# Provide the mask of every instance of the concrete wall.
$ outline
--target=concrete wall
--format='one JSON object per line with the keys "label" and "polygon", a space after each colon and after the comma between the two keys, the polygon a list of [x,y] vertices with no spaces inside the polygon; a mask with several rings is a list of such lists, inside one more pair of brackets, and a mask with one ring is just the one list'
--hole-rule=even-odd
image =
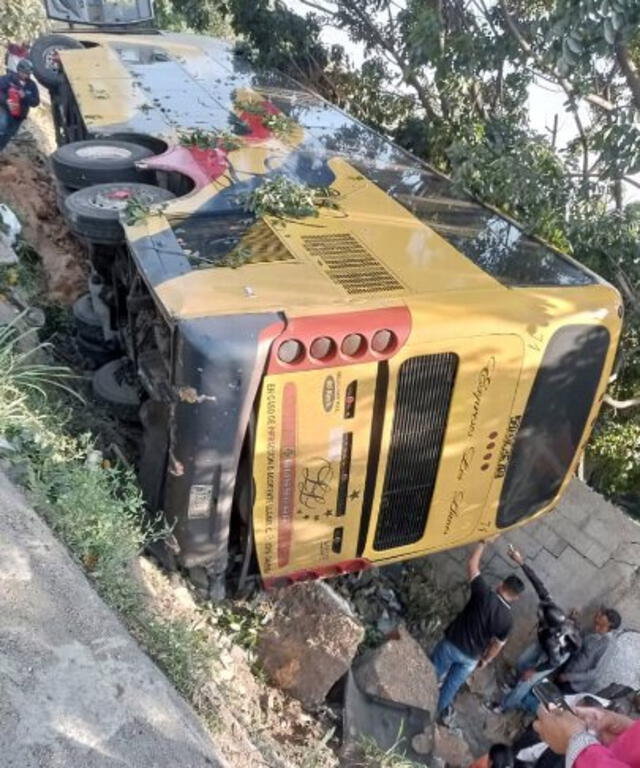
{"label": "concrete wall", "polygon": [[[640,526],[586,485],[574,479],[557,509],[543,518],[504,535],[489,545],[483,559],[483,571],[491,582],[497,582],[509,574],[519,570],[507,556],[507,547],[510,542],[523,554],[551,592],[554,598],[565,610],[578,609],[584,622],[590,621],[596,609],[602,604],[616,608],[622,615],[624,627],[640,631]],[[536,623],[537,596],[530,586],[514,607],[515,629],[505,651],[507,658],[513,659],[532,637]],[[437,565],[437,578],[443,586],[457,588],[466,578],[465,564],[469,548],[460,548],[431,557]],[[460,589],[461,601],[467,592]]]}

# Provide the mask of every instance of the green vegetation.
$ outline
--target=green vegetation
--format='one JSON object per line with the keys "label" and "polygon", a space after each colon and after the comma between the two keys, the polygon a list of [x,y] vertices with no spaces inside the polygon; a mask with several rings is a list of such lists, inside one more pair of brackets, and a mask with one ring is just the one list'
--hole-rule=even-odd
{"label": "green vegetation", "polygon": [[179,32],[199,32],[218,37],[231,37],[232,33],[229,23],[224,13],[223,4],[220,0],[156,0],[154,4],[156,19],[159,28]]}
{"label": "green vegetation", "polygon": [[181,134],[179,140],[181,145],[187,147],[193,147],[204,150],[209,149],[221,149],[225,151],[232,151],[242,147],[242,142],[239,136],[227,131],[205,131],[201,129],[196,129],[187,134]]}
{"label": "green vegetation", "polygon": [[28,42],[43,32],[46,25],[46,21],[42,0],[3,0],[0,21],[0,43],[19,42]]}
{"label": "green vegetation", "polygon": [[150,205],[140,198],[141,197],[133,196],[127,199],[124,209],[121,215],[127,225],[132,226],[144,222],[148,217],[159,215],[166,209],[167,203],[158,203]]}
{"label": "green vegetation", "polygon": [[295,121],[294,121],[283,113],[266,113],[262,120],[263,125],[278,136],[283,136],[290,132],[295,125]]}
{"label": "green vegetation", "polygon": [[274,133],[279,136],[285,135],[290,132],[295,125],[295,121],[283,113],[269,111],[263,103],[248,101],[241,102],[236,102],[236,107],[239,111],[260,116],[263,125]]}
{"label": "green vegetation", "polygon": [[281,218],[285,217],[300,218],[319,215],[319,208],[338,208],[336,191],[326,187],[312,187],[294,182],[281,174],[263,183],[241,200],[246,210],[258,216],[270,215]]}
{"label": "green vegetation", "polygon": [[403,729],[401,728],[395,743],[391,747],[386,750],[381,749],[376,742],[368,737],[361,740],[359,746],[362,758],[360,762],[355,763],[363,768],[418,768],[419,765],[406,757],[401,747],[405,740],[402,734]]}
{"label": "green vegetation", "polygon": [[133,570],[135,559],[149,541],[165,533],[159,522],[143,522],[143,502],[132,472],[102,463],[88,435],[74,436],[64,429],[68,408],[55,391],[71,397],[71,376],[68,370],[35,360],[46,353],[46,346],[38,343],[29,351],[21,351],[32,331],[20,334],[15,330],[18,321],[0,330],[0,434],[14,449],[6,455],[31,493],[33,503],[83,566],[103,598],[122,614],[134,635],[184,695],[189,697],[208,723],[216,719],[209,700],[199,695],[200,688],[210,676],[217,653],[202,630],[195,627],[189,621],[156,615],[146,604]]}

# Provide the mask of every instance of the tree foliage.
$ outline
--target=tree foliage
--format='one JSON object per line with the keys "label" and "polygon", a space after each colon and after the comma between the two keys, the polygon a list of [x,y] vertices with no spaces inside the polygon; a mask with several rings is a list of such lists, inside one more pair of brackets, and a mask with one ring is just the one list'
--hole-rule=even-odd
{"label": "tree foliage", "polygon": [[46,21],[41,0],[3,0],[0,4],[0,43],[5,44],[12,42],[23,42],[30,41],[43,31]]}

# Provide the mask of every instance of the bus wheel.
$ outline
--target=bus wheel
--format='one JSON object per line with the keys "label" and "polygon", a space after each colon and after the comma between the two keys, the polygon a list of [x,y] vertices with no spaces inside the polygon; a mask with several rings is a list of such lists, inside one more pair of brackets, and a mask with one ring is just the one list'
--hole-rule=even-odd
{"label": "bus wheel", "polygon": [[40,83],[49,89],[56,89],[62,82],[63,78],[58,54],[59,50],[80,49],[84,47],[81,43],[73,38],[63,35],[50,34],[39,37],[32,45],[30,51],[30,58],[32,62],[35,76]]}
{"label": "bus wheel", "polygon": [[85,293],[75,301],[72,308],[76,330],[79,336],[83,337],[83,339],[104,344],[105,340],[103,330],[101,318],[95,311],[93,307],[90,293]]}
{"label": "bus wheel", "polygon": [[153,171],[144,171],[137,169],[135,163],[153,155],[150,149],[130,142],[108,139],[95,139],[65,144],[59,147],[51,156],[53,171],[57,181],[68,187],[77,189],[96,184],[123,181],[134,181],[146,183],[155,181]]}
{"label": "bus wheel", "polygon": [[107,404],[115,415],[124,421],[135,422],[139,421],[139,411],[141,404],[140,389],[133,365],[127,358],[120,358],[107,363],[96,370],[93,376],[92,385],[94,396],[99,400]]}
{"label": "bus wheel", "polygon": [[64,200],[64,214],[71,230],[80,237],[98,244],[117,244],[124,241],[124,234],[120,221],[120,215],[124,213],[132,200],[144,207],[170,201],[175,197],[171,192],[155,186],[129,182],[119,182],[86,187],[71,194]]}

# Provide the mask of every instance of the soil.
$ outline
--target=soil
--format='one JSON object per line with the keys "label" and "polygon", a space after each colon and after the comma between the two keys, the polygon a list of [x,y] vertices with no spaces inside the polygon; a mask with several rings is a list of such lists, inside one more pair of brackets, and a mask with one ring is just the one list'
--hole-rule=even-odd
{"label": "soil", "polygon": [[17,136],[2,153],[0,165],[0,202],[7,204],[17,215],[23,226],[22,237],[40,257],[47,285],[47,293],[50,302],[68,305],[86,290],[87,262],[82,246],[70,234],[57,208],[54,181],[50,174],[46,157],[55,147],[52,124],[47,106],[33,110]]}

